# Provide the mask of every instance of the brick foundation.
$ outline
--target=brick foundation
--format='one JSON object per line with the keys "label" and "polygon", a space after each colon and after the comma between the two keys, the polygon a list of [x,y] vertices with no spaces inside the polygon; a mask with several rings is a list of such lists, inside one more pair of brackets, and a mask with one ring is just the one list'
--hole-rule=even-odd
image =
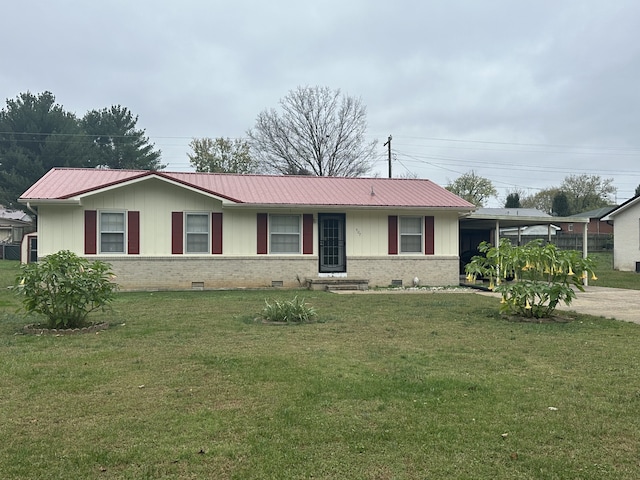
{"label": "brick foundation", "polygon": [[[318,256],[273,256],[254,257],[191,257],[187,256],[161,257],[98,257],[111,265],[121,290],[176,290],[238,288],[269,288],[273,287],[294,288],[304,287],[307,279],[318,278]],[[457,285],[459,281],[459,257],[441,257],[435,256],[415,257],[395,256],[391,257],[348,257],[346,278],[368,279],[370,287],[391,285],[393,281],[401,280],[403,285],[411,286],[416,276],[422,286],[440,286]]]}

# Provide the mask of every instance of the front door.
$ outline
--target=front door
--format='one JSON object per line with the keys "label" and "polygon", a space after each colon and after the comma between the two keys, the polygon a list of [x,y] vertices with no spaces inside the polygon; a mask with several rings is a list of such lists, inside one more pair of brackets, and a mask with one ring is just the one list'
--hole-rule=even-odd
{"label": "front door", "polygon": [[318,214],[319,224],[319,269],[320,273],[342,272],[346,272],[345,232],[345,214]]}

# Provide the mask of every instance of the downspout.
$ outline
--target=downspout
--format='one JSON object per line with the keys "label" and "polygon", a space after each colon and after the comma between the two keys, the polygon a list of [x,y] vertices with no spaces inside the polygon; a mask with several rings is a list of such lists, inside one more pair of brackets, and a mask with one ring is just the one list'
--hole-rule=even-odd
{"label": "downspout", "polygon": [[36,233],[38,230],[38,215],[37,210],[35,210],[28,201],[26,205],[28,210],[34,214],[35,218],[35,227]]}
{"label": "downspout", "polygon": [[33,209],[33,208],[30,203],[31,202],[27,202],[26,207],[27,205],[28,210],[31,211],[37,218],[38,214],[37,211]]}

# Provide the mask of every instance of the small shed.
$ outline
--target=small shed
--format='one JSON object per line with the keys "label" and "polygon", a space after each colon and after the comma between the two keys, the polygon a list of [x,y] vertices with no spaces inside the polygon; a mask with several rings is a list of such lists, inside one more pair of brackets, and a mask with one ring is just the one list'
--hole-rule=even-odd
{"label": "small shed", "polygon": [[0,258],[11,260],[20,260],[20,245],[25,235],[35,230],[31,217],[23,211],[0,208]]}

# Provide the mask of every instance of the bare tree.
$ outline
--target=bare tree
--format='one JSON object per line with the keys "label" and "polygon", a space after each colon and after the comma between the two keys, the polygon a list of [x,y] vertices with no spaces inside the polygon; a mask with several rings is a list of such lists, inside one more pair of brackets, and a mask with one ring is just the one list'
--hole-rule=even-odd
{"label": "bare tree", "polygon": [[253,156],[265,171],[283,174],[297,174],[304,172],[318,176],[345,176],[350,177],[361,176],[370,172],[377,142],[366,143],[364,137],[367,126],[366,109],[362,104],[360,99],[341,95],[341,91],[317,86],[315,87],[299,87],[280,100],[281,113],[273,109],[265,110],[258,115],[255,126],[248,134]]}

